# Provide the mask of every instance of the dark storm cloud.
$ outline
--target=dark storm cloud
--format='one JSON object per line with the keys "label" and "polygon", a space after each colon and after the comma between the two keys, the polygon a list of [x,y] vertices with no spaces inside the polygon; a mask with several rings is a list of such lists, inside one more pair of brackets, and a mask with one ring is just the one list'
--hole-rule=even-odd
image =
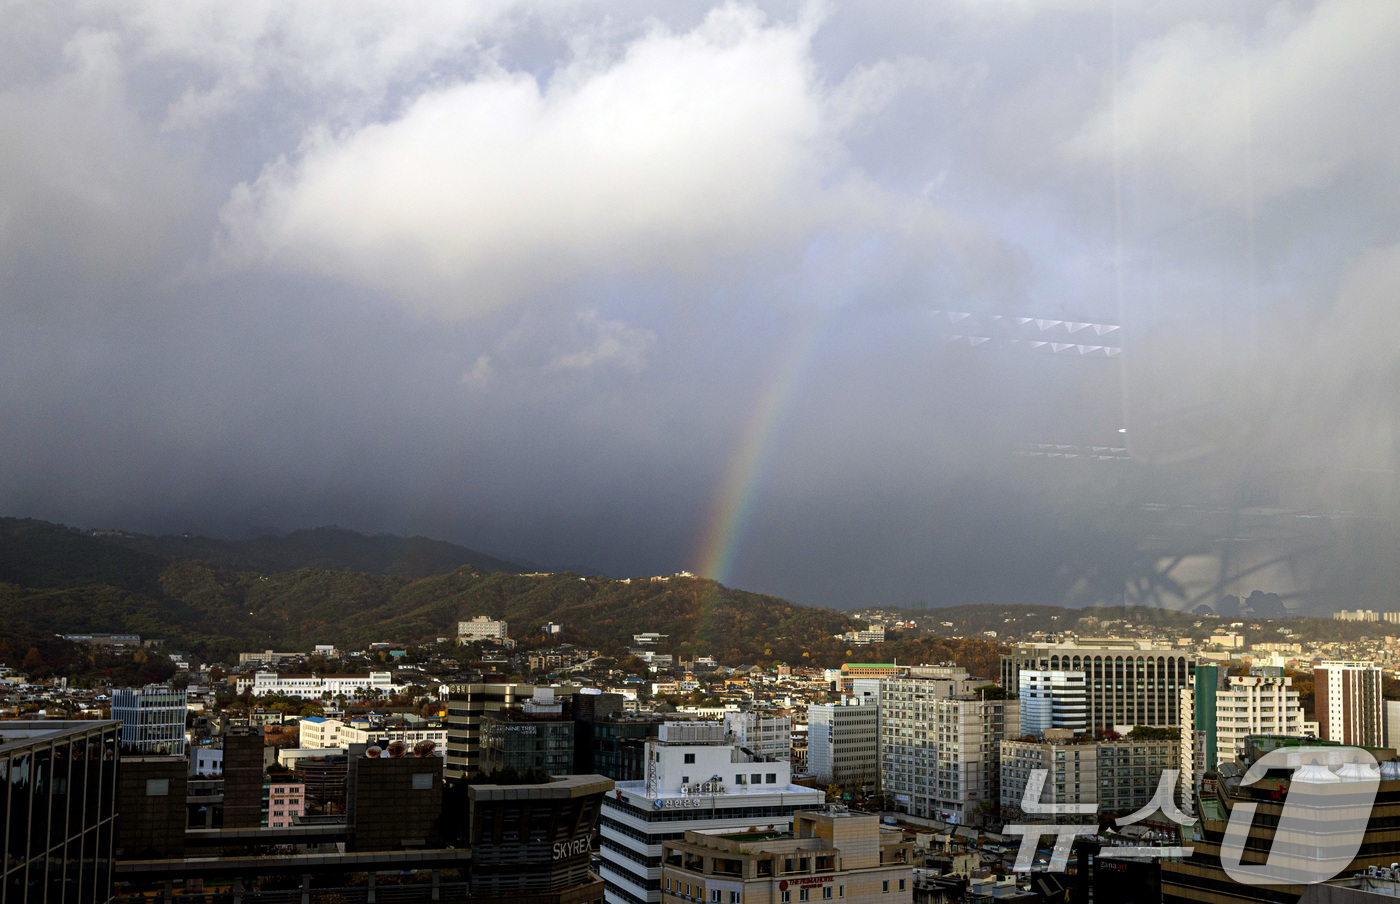
{"label": "dark storm cloud", "polygon": [[[732,583],[822,603],[1094,600],[1121,598],[1128,579],[1168,569],[1190,600],[1230,572],[1260,568],[1219,589],[1309,594],[1318,605],[1383,597],[1396,587],[1375,561],[1392,558],[1397,239],[1396,101],[1400,14],[1389,2],[1151,4],[1001,3],[766,5],[440,4],[409,15],[383,4],[15,7],[0,43],[0,423],[0,510],[84,525],[226,533],[317,524],[424,533],[539,562],[586,562],[620,575],[696,568],[726,502],[734,503]],[[1007,345],[949,346],[954,321],[934,311],[1122,324],[1122,357],[1090,360]],[[1133,462],[1035,454],[1054,446],[1131,449]]]}

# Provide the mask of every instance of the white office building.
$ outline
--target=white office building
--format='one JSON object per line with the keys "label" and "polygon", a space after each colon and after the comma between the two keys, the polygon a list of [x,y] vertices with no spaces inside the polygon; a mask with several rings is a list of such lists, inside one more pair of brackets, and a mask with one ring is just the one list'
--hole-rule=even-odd
{"label": "white office building", "polygon": [[876,785],[879,775],[879,703],[849,696],[844,703],[809,705],[808,710],[808,771],[823,784],[837,784],[846,790]]}
{"label": "white office building", "polygon": [[112,718],[121,721],[121,743],[123,747],[149,754],[184,755],[187,703],[184,691],[166,686],[152,684],[139,689],[118,689],[113,691],[111,703]]}
{"label": "white office building", "polygon": [[458,640],[462,643],[481,641],[503,642],[507,639],[508,631],[507,622],[503,620],[493,620],[484,615],[476,617],[469,621],[462,621],[458,623]]}
{"label": "white office building", "polygon": [[1000,779],[1000,741],[1019,732],[1019,700],[986,699],[987,692],[975,690],[954,697],[943,696],[940,692],[946,685],[935,679],[895,678],[883,680],[880,701],[880,742],[882,789],[894,798],[896,808],[911,815],[965,824],[998,803]]}
{"label": "white office building", "polygon": [[1046,730],[1063,729],[1083,733],[1087,727],[1087,699],[1085,674],[1078,672],[1021,669],[1019,673],[1020,734],[1044,737]]}
{"label": "white office building", "polygon": [[1243,752],[1243,739],[1252,734],[1303,736],[1305,732],[1304,715],[1300,705],[1298,692],[1292,688],[1292,679],[1288,677],[1247,675],[1243,676],[1229,676],[1227,686],[1216,692],[1215,718],[1216,732],[1216,763],[1234,762]]}
{"label": "white office building", "polygon": [[330,674],[324,675],[257,672],[251,690],[254,695],[273,694],[283,694],[288,696],[313,699],[330,698],[342,695],[355,698],[401,694],[408,690],[407,686],[394,684],[390,671],[377,671],[364,674]]}
{"label": "white office building", "polygon": [[657,904],[660,900],[661,842],[683,838],[687,830],[791,829],[793,811],[820,807],[825,801],[824,791],[792,785],[788,759],[767,760],[749,756],[726,742],[724,725],[716,722],[666,722],[646,745],[646,777],[643,781],[618,782],[613,793],[605,796],[599,822],[602,869],[607,904]]}
{"label": "white office building", "polygon": [[733,712],[724,714],[724,724],[728,742],[758,756],[790,759],[792,723],[789,716],[773,716],[750,712]]}

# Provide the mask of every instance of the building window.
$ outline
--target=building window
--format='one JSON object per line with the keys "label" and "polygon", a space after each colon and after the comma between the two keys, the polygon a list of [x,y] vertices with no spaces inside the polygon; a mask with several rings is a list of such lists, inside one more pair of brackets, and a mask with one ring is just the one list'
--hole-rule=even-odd
{"label": "building window", "polygon": [[838,888],[838,897],[844,897],[844,884]]}
{"label": "building window", "polygon": [[775,784],[777,777],[775,773],[770,773],[766,775],[766,784]]}
{"label": "building window", "polygon": [[433,783],[433,777],[431,773],[417,773],[412,776],[412,790],[431,790]]}
{"label": "building window", "polygon": [[822,890],[824,899],[828,899],[832,898],[832,889],[829,885],[822,888]]}
{"label": "building window", "polygon": [[882,892],[887,893],[889,892],[889,880],[884,880],[882,884]]}
{"label": "building window", "polygon": [[146,796],[168,796],[169,792],[169,779],[147,779],[146,784]]}
{"label": "building window", "polygon": [[799,891],[799,901],[805,901],[809,900],[809,889],[805,888],[801,888]]}
{"label": "building window", "polygon": [[906,879],[900,879],[898,887],[901,891],[905,890],[906,883]]}
{"label": "building window", "polygon": [[737,891],[730,891],[730,904],[741,904],[741,893]]}
{"label": "building window", "polygon": [[684,756],[684,764],[694,764],[696,761],[696,754],[692,753],[685,753]]}
{"label": "building window", "polygon": [[714,904],[718,904],[721,900],[721,893],[719,889],[712,889],[710,899]]}
{"label": "building window", "polygon": [[781,904],[788,904],[791,900],[791,892],[786,890],[785,890],[780,893],[781,895]]}

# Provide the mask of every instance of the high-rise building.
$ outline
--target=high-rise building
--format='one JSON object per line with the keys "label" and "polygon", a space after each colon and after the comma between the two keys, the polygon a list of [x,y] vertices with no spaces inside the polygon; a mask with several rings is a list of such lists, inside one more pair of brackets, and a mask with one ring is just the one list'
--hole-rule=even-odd
{"label": "high-rise building", "polygon": [[874,787],[879,777],[880,756],[879,737],[879,707],[877,702],[865,702],[858,698],[847,698],[845,703],[813,704],[808,707],[807,766],[809,772],[822,784],[834,784],[851,789]]}
{"label": "high-rise building", "polygon": [[1194,668],[1194,684],[1180,691],[1181,707],[1181,732],[1179,757],[1182,793],[1181,806],[1189,812],[1194,805],[1194,797],[1191,792],[1198,780],[1208,771],[1214,770],[1217,764],[1218,739],[1216,705],[1218,692],[1228,686],[1228,668],[1223,665],[1197,664]]}
{"label": "high-rise building", "polygon": [[121,740],[123,748],[148,754],[183,755],[185,751],[185,738],[187,703],[184,691],[168,686],[152,684],[138,689],[117,689],[112,692],[111,717],[121,721]]}
{"label": "high-rise building", "polygon": [[1047,774],[1039,801],[1043,804],[1094,804],[1104,813],[1136,810],[1152,799],[1164,769],[1177,768],[1179,761],[1178,741],[1170,739],[1122,738],[1094,741],[1085,736],[1052,730],[1048,739],[1040,741],[1008,740],[1001,742],[1001,803],[1003,807],[1020,807],[1034,769],[1045,769]]}
{"label": "high-rise building", "polygon": [[941,687],[924,678],[893,678],[882,682],[880,704],[880,743],[882,791],[893,798],[897,809],[916,816],[966,823],[999,799],[999,742],[1019,730],[1019,700],[990,699],[986,689],[948,698],[940,694]]}
{"label": "high-rise building", "polygon": [[661,900],[667,904],[701,901],[717,904],[798,904],[820,900],[850,904],[911,904],[913,893],[913,844],[899,831],[882,831],[878,817],[834,807],[795,814],[792,832],[732,833],[705,833],[687,830],[683,838],[663,844]]}
{"label": "high-rise building", "polygon": [[1049,730],[1056,729],[1083,732],[1087,729],[1087,700],[1085,678],[1083,672],[1073,672],[1023,669],[1019,671],[1020,734],[1041,737]]}
{"label": "high-rise building", "polygon": [[1085,674],[1088,730],[1092,733],[1105,730],[1128,729],[1136,726],[1177,727],[1180,717],[1180,689],[1189,686],[1189,670],[1194,661],[1190,655],[1168,647],[1157,646],[1145,641],[1087,638],[1051,643],[1022,644],[1001,657],[1003,688],[1019,688],[1019,672],[1023,669],[1079,672]]}
{"label": "high-rise building", "polygon": [[263,781],[266,767],[264,729],[260,726],[240,726],[227,729],[223,737],[224,751],[223,767],[224,775],[223,828],[256,828],[262,825]]}
{"label": "high-rise building", "polygon": [[769,760],[753,757],[726,742],[723,724],[711,722],[666,722],[660,728],[657,738],[647,741],[647,773],[642,781],[617,783],[615,792],[604,797],[600,826],[600,847],[607,904],[657,904],[661,898],[661,843],[683,837],[686,830],[788,831],[795,810],[818,808],[825,801],[824,791],[792,785],[788,759]]}
{"label": "high-rise building", "polygon": [[1337,661],[1329,660],[1318,663],[1314,668],[1314,689],[1315,711],[1321,738],[1346,744],[1378,747],[1385,745],[1385,732],[1381,668],[1372,661]]}
{"label": "high-rise building", "polygon": [[[604,795],[613,789],[613,782],[597,775],[569,775],[544,784],[503,785],[476,783],[467,788],[468,800],[467,842],[471,850],[470,901],[480,904],[497,904],[508,901],[535,904],[588,904],[602,900],[603,882],[589,869],[592,844]],[[529,826],[528,839],[522,837],[522,826]]]}
{"label": "high-rise building", "polygon": [[[41,904],[60,900],[80,904],[104,904],[112,900],[113,843],[117,796],[119,728],[115,721],[5,721],[0,731],[0,825],[8,828],[6,855],[0,862],[0,899],[6,904]],[[177,768],[175,778],[183,778],[183,767]]]}
{"label": "high-rise building", "polygon": [[[533,697],[537,686],[531,684],[475,682],[452,684],[449,688],[447,751],[445,767],[447,778],[459,778],[482,770],[480,745],[482,725],[486,713],[518,705]],[[580,691],[578,687],[566,686],[552,688],[557,698],[567,697]]]}
{"label": "high-rise building", "polygon": [[480,763],[482,772],[493,773],[508,769],[523,774],[528,770],[543,771],[551,775],[566,775],[572,773],[575,756],[575,724],[571,713],[564,712],[562,704],[553,702],[543,703],[539,695],[552,689],[536,689],[536,696],[517,707],[507,707],[485,714],[481,727],[480,748]]}
{"label": "high-rise building", "polygon": [[402,850],[420,848],[441,848],[443,841],[442,803],[444,786],[442,759],[432,755],[374,755],[377,749],[369,748],[362,754],[349,755],[346,785],[346,852]]}
{"label": "high-rise building", "polygon": [[787,716],[773,716],[752,712],[725,713],[724,722],[729,742],[755,755],[767,757],[786,758],[790,757],[792,720]]}
{"label": "high-rise building", "polygon": [[[1243,754],[1245,738],[1251,735],[1273,735],[1299,737],[1304,735],[1304,721],[1297,691],[1292,688],[1292,678],[1284,676],[1252,675],[1229,676],[1224,688],[1215,692],[1216,764],[1233,762]],[[1197,690],[1198,701],[1202,691]]]}

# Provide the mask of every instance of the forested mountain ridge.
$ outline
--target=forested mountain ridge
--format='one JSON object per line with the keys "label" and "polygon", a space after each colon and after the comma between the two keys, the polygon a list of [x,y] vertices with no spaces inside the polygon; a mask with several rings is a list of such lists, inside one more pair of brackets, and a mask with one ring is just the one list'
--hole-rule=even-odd
{"label": "forested mountain ridge", "polygon": [[219,540],[197,536],[153,536],[112,532],[100,539],[131,550],[176,558],[195,559],[233,570],[272,573],[308,568],[389,574],[412,579],[450,572],[464,565],[487,571],[523,572],[535,569],[531,566],[497,558],[448,542],[419,536],[405,537],[383,534],[365,534],[331,525],[245,540]]}
{"label": "forested mountain ridge", "polygon": [[[394,568],[378,544],[361,570],[304,567],[268,573],[223,565],[221,561],[278,561],[294,556],[269,540],[250,548],[249,559],[227,559],[229,543],[197,540],[190,548],[215,560],[172,556],[158,550],[181,547],[174,539],[124,534],[93,534],[43,522],[5,519],[0,520],[0,623],[19,649],[37,636],[70,633],[139,633],[216,660],[241,650],[306,649],[315,642],[354,646],[382,639],[412,645],[455,634],[457,621],[480,614],[509,620],[513,636],[527,638],[549,622],[564,623],[569,639],[620,652],[637,632],[652,631],[671,635],[675,651],[708,654],[730,661],[801,660],[804,653],[838,655],[835,635],[853,625],[844,614],[730,588],[699,578],[615,580],[571,574],[522,575],[465,564],[446,573],[423,576],[372,572],[369,568]],[[349,532],[322,528],[319,539],[296,539],[302,550],[331,542],[340,550],[338,562],[354,563],[343,551],[359,544]]]}

